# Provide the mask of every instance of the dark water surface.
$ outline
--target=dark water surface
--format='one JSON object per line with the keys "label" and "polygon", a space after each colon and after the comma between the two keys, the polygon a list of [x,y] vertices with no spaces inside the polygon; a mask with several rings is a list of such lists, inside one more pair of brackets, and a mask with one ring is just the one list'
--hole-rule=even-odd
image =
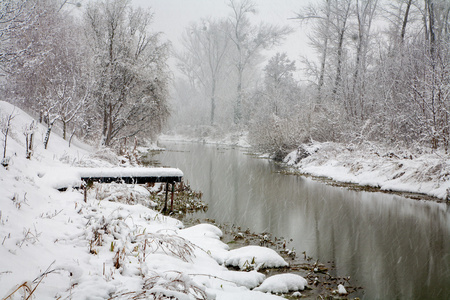
{"label": "dark water surface", "polygon": [[214,219],[220,223],[231,223],[258,233],[269,232],[274,236],[294,240],[289,244],[300,256],[303,251],[322,262],[335,261],[337,276],[351,276],[356,284],[364,287],[364,299],[450,299],[450,207],[445,204],[413,200],[387,194],[351,191],[342,188],[329,186],[300,176],[279,174],[280,167],[272,162],[247,155],[242,149],[192,143],[176,143],[166,142],[161,145],[169,150],[154,156],[162,165],[180,168],[184,173],[184,179],[190,183],[192,188],[204,192],[203,200],[209,205],[208,211],[197,217]]}

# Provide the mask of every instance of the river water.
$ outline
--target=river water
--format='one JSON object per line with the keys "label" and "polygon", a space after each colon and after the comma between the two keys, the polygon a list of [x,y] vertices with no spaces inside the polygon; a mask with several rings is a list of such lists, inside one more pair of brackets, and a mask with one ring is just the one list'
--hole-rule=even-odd
{"label": "river water", "polygon": [[259,159],[247,154],[243,149],[193,143],[178,143],[166,142],[161,145],[168,150],[154,156],[162,165],[180,168],[184,173],[184,180],[189,182],[194,190],[201,190],[204,194],[203,199],[209,206],[207,213],[199,213],[194,217],[215,219],[219,223],[234,224],[257,233],[270,232],[273,236],[294,240],[287,245],[294,248],[299,255],[304,251],[309,256],[322,262],[334,261],[336,268],[336,276],[351,276],[353,283],[364,288],[363,299],[450,299],[450,206],[440,203],[413,200],[389,194],[352,191],[338,187],[332,187],[305,177],[277,173],[283,168],[267,159]]}

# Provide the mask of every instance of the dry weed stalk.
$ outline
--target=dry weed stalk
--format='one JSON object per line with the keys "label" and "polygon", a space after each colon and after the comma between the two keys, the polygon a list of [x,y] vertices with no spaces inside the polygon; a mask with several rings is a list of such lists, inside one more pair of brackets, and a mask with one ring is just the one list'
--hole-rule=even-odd
{"label": "dry weed stalk", "polygon": [[42,233],[38,233],[36,227],[34,227],[34,234],[29,227],[27,230],[25,227],[23,231],[24,237],[21,241],[17,241],[16,245],[20,247],[19,248],[26,242],[30,242],[32,244],[37,243],[35,242],[40,240],[38,239],[41,234]]}
{"label": "dry weed stalk", "polygon": [[25,282],[20,285],[12,292],[9,295],[2,299],[3,300],[12,299],[11,297],[22,289],[23,291],[23,299],[29,299],[31,296],[33,292],[33,291],[29,285],[29,283],[27,282]]}
{"label": "dry weed stalk", "polygon": [[15,193],[12,199],[11,199],[15,205],[17,209],[19,209],[23,206],[21,205],[24,204],[28,205],[26,195],[27,193],[25,192],[23,197],[23,201],[22,199],[21,201],[18,193]]}
{"label": "dry weed stalk", "polygon": [[139,235],[141,236],[145,235],[145,239],[140,243],[144,244],[139,248],[144,249],[144,256],[143,261],[145,261],[147,255],[145,253],[148,248],[148,253],[154,253],[161,249],[165,254],[174,256],[179,258],[188,263],[193,255],[195,245],[183,238],[177,235],[164,234],[160,233],[149,233]]}
{"label": "dry weed stalk", "polygon": [[123,249],[118,249],[113,259],[114,268],[119,269],[121,265],[124,260],[126,255],[125,250],[125,248],[121,248]]}
{"label": "dry weed stalk", "polygon": [[[50,270],[51,266],[56,262],[54,260],[45,271],[36,278],[33,280],[31,284],[30,283],[26,281],[20,285],[12,292],[9,295],[2,299],[3,300],[11,299],[11,297],[22,289],[23,291],[23,295],[22,299],[26,300],[31,299],[31,298],[38,287],[44,278],[49,274],[55,271],[54,269]],[[32,288],[32,284],[34,284],[34,288]]]}

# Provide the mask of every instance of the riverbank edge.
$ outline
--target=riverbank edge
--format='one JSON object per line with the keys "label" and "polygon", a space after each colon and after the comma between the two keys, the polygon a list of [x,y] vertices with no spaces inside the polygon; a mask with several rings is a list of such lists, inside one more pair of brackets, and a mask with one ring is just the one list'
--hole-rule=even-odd
{"label": "riverbank edge", "polygon": [[286,173],[313,178],[329,185],[347,188],[353,190],[394,194],[416,200],[422,200],[448,204],[450,199],[450,161],[447,154],[423,148],[414,152],[404,149],[395,149],[371,144],[354,146],[328,142],[326,143],[315,143],[303,144],[286,156],[282,163],[290,169]]}
{"label": "riverbank edge", "polygon": [[330,185],[359,191],[378,192],[396,195],[416,200],[450,204],[450,158],[445,152],[423,147],[418,147],[412,150],[396,147],[390,147],[372,143],[364,143],[356,145],[331,142],[313,142],[299,145],[296,149],[287,154],[281,162],[276,160],[271,153],[262,153],[245,141],[246,135],[242,133],[240,141],[230,142],[230,139],[223,139],[219,140],[190,138],[181,136],[161,136],[160,142],[169,142],[201,143],[227,147],[236,147],[244,149],[252,155],[259,158],[272,160],[286,168],[283,174],[307,177]]}
{"label": "riverbank edge", "polygon": [[[225,244],[229,245],[230,249],[235,249],[251,245],[267,247],[274,250],[288,262],[289,266],[278,268],[270,268],[259,271],[267,276],[290,273],[299,275],[308,280],[308,286],[301,293],[301,299],[353,299],[355,300],[364,295],[364,289],[360,286],[358,286],[357,281],[349,276],[338,276],[334,261],[323,262],[313,257],[308,256],[306,252],[300,253],[296,253],[294,248],[289,249],[289,245],[292,240],[281,237],[273,237],[271,233],[259,233],[252,232],[248,229],[244,230],[238,226],[230,224],[221,224],[209,219],[191,221],[184,219],[181,221],[188,227],[194,225],[198,222],[211,224],[221,229],[223,233],[221,239]],[[291,292],[280,295],[286,299],[297,299],[296,293]],[[345,285],[346,294],[340,295],[337,288],[340,284]]]}

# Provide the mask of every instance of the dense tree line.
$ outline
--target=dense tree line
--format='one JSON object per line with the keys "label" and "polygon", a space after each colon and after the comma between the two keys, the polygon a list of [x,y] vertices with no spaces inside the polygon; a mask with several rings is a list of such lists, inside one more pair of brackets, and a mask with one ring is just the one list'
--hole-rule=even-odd
{"label": "dense tree line", "polygon": [[64,139],[70,139],[74,134],[89,141],[107,146],[113,146],[133,137],[148,137],[159,133],[169,114],[167,101],[169,73],[166,64],[168,56],[168,45],[160,42],[158,34],[151,33],[152,13],[147,10],[133,8],[129,0],[100,0],[81,5],[61,0],[5,0],[0,3],[0,64],[2,76],[2,91],[5,98],[38,116],[40,122],[47,124],[48,128],[46,142],[55,123],[61,127]]}
{"label": "dense tree line", "polygon": [[[178,82],[197,101],[196,110],[205,110],[194,120],[190,120],[192,124],[215,124],[214,128],[248,128],[253,144],[272,152],[286,152],[299,143],[314,140],[359,143],[367,140],[410,147],[422,145],[449,150],[450,66],[450,2],[446,0],[321,0],[301,9],[292,17],[294,26],[310,29],[310,44],[316,55],[295,63],[282,52],[265,59],[260,51],[281,42],[291,30],[264,24],[253,24],[250,17],[258,8],[250,1],[228,0],[229,14],[218,20],[206,19],[192,25],[186,30],[180,64],[186,79],[184,83]],[[292,75],[299,68],[307,74],[309,84],[299,83]]]}

